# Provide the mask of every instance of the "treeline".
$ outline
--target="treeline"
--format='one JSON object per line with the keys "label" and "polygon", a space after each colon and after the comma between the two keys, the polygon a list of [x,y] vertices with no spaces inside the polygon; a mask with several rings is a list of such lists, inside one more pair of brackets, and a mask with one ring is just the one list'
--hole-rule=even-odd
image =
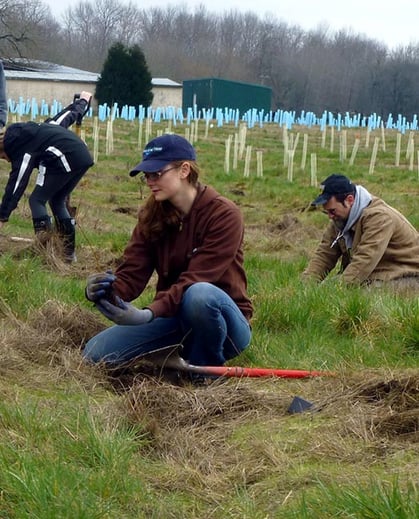
{"label": "treeline", "polygon": [[222,13],[213,13],[202,5],[192,11],[183,5],[142,9],[130,3],[114,0],[96,0],[76,2],[66,10],[62,18],[58,20],[53,17],[48,7],[40,0],[0,0],[0,55],[4,57],[22,56],[50,61],[100,73],[110,46],[118,41],[129,47],[137,43],[143,51],[153,77],[167,77],[176,81],[202,77],[216,77],[268,85],[273,91],[273,109],[314,111],[318,115],[325,110],[336,112],[376,113],[384,117],[401,114],[410,119],[419,111],[419,44],[390,50],[382,43],[345,30],[333,31],[324,25],[310,31],[282,22],[279,5],[277,18],[271,16],[262,18],[251,12],[241,13],[234,10]]}

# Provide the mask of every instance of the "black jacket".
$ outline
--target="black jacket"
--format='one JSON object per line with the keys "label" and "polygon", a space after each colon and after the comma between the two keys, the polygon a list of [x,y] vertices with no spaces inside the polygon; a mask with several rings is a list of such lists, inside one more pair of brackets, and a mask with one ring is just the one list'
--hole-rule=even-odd
{"label": "black jacket", "polygon": [[93,159],[85,143],[73,132],[58,125],[46,123],[25,122],[10,125],[6,130],[4,138],[4,150],[11,163],[12,167],[0,207],[0,221],[7,221],[11,213],[16,207],[28,184],[32,170],[42,164],[46,169],[46,174],[60,174],[67,175],[74,171],[86,170],[93,165]]}

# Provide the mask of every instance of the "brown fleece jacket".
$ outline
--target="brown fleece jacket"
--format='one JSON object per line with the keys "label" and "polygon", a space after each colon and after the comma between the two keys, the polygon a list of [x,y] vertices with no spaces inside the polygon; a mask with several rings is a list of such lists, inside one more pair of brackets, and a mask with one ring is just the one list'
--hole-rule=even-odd
{"label": "brown fleece jacket", "polygon": [[190,212],[184,219],[179,227],[170,231],[156,243],[152,243],[144,238],[139,222],[135,227],[130,240],[124,252],[124,260],[115,273],[117,278],[113,285],[115,293],[125,300],[132,301],[143,292],[154,271],[157,273],[156,293],[153,301],[148,306],[153,312],[155,317],[169,317],[176,314],[184,292],[188,287],[197,282],[209,282],[225,291],[236,303],[246,318],[250,320],[253,311],[252,304],[247,294],[247,280],[243,265],[243,252],[242,248],[244,229],[243,219],[239,208],[231,201],[217,193],[212,187],[200,185],[198,193]]}

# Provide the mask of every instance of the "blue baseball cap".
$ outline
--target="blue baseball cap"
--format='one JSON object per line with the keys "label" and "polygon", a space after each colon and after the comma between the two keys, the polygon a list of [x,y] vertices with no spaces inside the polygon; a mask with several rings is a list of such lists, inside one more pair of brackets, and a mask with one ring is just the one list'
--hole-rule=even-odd
{"label": "blue baseball cap", "polygon": [[130,176],[134,176],[141,172],[148,172],[150,173],[160,171],[166,165],[172,162],[182,160],[196,160],[196,154],[195,150],[188,140],[176,134],[165,134],[154,139],[149,142],[144,149],[142,161],[133,168],[130,172]]}

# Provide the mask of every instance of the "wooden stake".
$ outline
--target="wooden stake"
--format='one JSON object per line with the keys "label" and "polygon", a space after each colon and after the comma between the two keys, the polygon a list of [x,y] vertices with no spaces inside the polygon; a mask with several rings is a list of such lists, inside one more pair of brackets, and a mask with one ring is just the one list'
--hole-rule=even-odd
{"label": "wooden stake", "polygon": [[378,148],[380,139],[377,137],[375,137],[374,142],[373,149],[371,157],[369,170],[369,174],[373,174],[375,166]]}
{"label": "wooden stake", "polygon": [[106,139],[106,155],[110,155],[113,151],[113,123],[111,119],[110,118],[107,122]]}
{"label": "wooden stake", "polygon": [[145,137],[145,143],[147,143],[149,142],[152,130],[152,122],[151,118],[146,118]]}
{"label": "wooden stake", "polygon": [[411,155],[414,151],[414,134],[413,132],[409,132],[408,145],[407,143],[406,154],[406,159],[409,160]]}
{"label": "wooden stake", "polygon": [[356,138],[354,144],[351,155],[349,163],[351,165],[353,165],[356,157],[357,152],[359,148],[360,143],[360,139],[358,138]]}
{"label": "wooden stake", "polygon": [[290,149],[288,153],[288,170],[287,175],[288,181],[293,182],[293,177],[294,149]]}
{"label": "wooden stake", "polygon": [[257,177],[263,177],[263,152],[260,150],[258,150],[257,152],[256,150],[257,168]]}
{"label": "wooden stake", "polygon": [[98,162],[99,148],[99,123],[98,118],[99,117],[95,116],[93,122],[93,159],[96,164]]}
{"label": "wooden stake", "polygon": [[334,128],[332,125],[331,130],[330,147],[330,152],[333,153],[334,149]]}
{"label": "wooden stake", "polygon": [[197,142],[198,138],[199,119],[196,119],[195,124],[194,143],[195,142]]}
{"label": "wooden stake", "polygon": [[339,149],[340,157],[340,161],[342,162],[346,161],[347,153],[347,147],[346,143],[347,139],[347,134],[346,130],[342,130],[340,134],[340,145]]}
{"label": "wooden stake", "polygon": [[302,158],[301,161],[301,170],[305,171],[304,170],[306,165],[306,161],[308,144],[308,135],[304,133],[303,140]]}
{"label": "wooden stake", "polygon": [[311,166],[311,186],[317,186],[317,157],[316,153],[312,153],[310,156]]}
{"label": "wooden stake", "polygon": [[326,139],[327,127],[326,125],[322,131],[321,142],[321,147],[324,148],[326,147]]}
{"label": "wooden stake", "polygon": [[242,159],[246,145],[246,140],[247,128],[246,124],[242,123],[240,126],[239,131],[239,138],[240,136],[239,145],[239,158]]}
{"label": "wooden stake", "polygon": [[195,122],[193,121],[191,121],[190,128],[189,137],[189,141],[192,145],[194,144],[195,128]]}
{"label": "wooden stake", "polygon": [[401,137],[402,137],[401,133],[397,133],[396,138],[396,149],[395,166],[398,167],[400,163],[401,144]]}
{"label": "wooden stake", "polygon": [[370,128],[368,128],[366,133],[366,137],[365,148],[369,148],[369,144],[371,131]]}
{"label": "wooden stake", "polygon": [[251,150],[252,148],[249,144],[246,148],[245,164],[244,169],[244,177],[249,177],[250,175],[250,168],[251,154]]}
{"label": "wooden stake", "polygon": [[286,125],[284,124],[282,128],[282,138],[283,144],[288,143],[288,131]]}
{"label": "wooden stake", "polygon": [[412,134],[411,148],[409,160],[409,171],[413,171],[414,161],[414,155],[415,157],[414,148],[414,138]]}
{"label": "wooden stake", "polygon": [[231,147],[232,137],[230,134],[227,139],[225,141],[225,150],[224,167],[224,171],[228,174],[230,170],[230,151]]}
{"label": "wooden stake", "polygon": [[32,243],[34,242],[34,239],[30,238],[21,237],[15,236],[10,236],[10,241],[15,242]]}
{"label": "wooden stake", "polygon": [[295,152],[298,145],[300,135],[299,131],[296,135],[295,140],[293,143],[293,144],[292,148],[294,152]]}
{"label": "wooden stake", "polygon": [[293,135],[289,136],[287,131],[283,135],[283,144],[284,152],[283,163],[284,167],[287,167],[288,163],[288,156],[290,144],[289,143],[290,139],[292,142],[292,136]]}
{"label": "wooden stake", "polygon": [[385,124],[381,123],[381,137],[382,141],[381,143],[383,152],[387,151],[386,150],[385,135],[385,130],[384,125]]}
{"label": "wooden stake", "polygon": [[235,133],[234,137],[233,156],[233,170],[236,170],[238,165],[238,161],[239,145],[239,137],[238,133]]}
{"label": "wooden stake", "polygon": [[141,120],[140,119],[139,124],[137,140],[137,149],[142,149],[142,145],[143,129],[143,121]]}

